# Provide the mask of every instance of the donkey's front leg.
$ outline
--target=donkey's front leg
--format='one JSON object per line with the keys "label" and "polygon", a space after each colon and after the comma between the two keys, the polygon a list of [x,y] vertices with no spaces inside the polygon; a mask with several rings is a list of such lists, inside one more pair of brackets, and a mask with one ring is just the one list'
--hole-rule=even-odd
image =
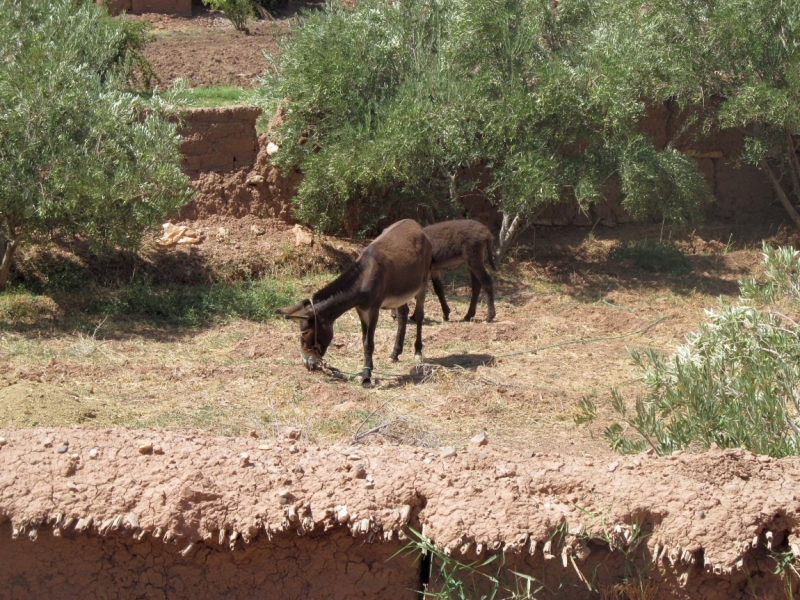
{"label": "donkey's front leg", "polygon": [[379,307],[364,314],[358,310],[361,321],[363,338],[362,340],[364,351],[364,366],[362,372],[362,385],[369,385],[371,382],[371,377],[373,368],[374,336],[377,324],[379,312]]}
{"label": "donkey's front leg", "polygon": [[396,340],[394,348],[390,358],[391,362],[396,362],[403,349],[409,311],[408,305],[404,304],[396,309],[398,326]]}
{"label": "donkey's front leg", "polygon": [[424,316],[424,303],[426,290],[424,286],[421,291],[417,294],[414,315],[414,319],[417,330],[415,345],[415,361],[422,361],[422,350],[423,346],[422,341],[422,327]]}

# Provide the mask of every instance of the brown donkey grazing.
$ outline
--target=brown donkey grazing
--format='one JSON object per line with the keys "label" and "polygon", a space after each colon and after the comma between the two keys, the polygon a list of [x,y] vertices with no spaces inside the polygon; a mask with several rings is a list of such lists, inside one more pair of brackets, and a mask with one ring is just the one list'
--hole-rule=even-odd
{"label": "brown donkey grazing", "polygon": [[364,351],[363,384],[370,384],[373,367],[374,337],[380,309],[396,309],[398,320],[396,341],[390,358],[395,362],[402,353],[409,311],[407,304],[413,297],[416,301],[414,316],[417,328],[414,357],[421,357],[422,347],[421,331],[424,314],[424,303],[431,262],[432,246],[421,226],[413,220],[406,219],[391,225],[361,253],[356,263],[335,280],[309,298],[294,306],[278,309],[277,313],[300,322],[301,336],[301,357],[306,368],[315,369],[322,366],[323,357],[333,338],[333,322],[348,310],[355,308],[360,318]]}
{"label": "brown donkey grazing", "polygon": [[431,271],[431,278],[435,292],[439,299],[445,321],[449,321],[450,309],[445,298],[441,274],[441,269],[457,266],[465,262],[471,274],[472,294],[469,308],[463,320],[469,322],[475,315],[477,302],[482,286],[486,291],[488,307],[488,315],[487,320],[491,321],[496,315],[493,292],[493,283],[484,265],[484,256],[486,252],[491,269],[496,270],[493,257],[493,237],[490,231],[479,222],[467,219],[441,222],[424,228],[424,232],[430,240],[433,248]]}

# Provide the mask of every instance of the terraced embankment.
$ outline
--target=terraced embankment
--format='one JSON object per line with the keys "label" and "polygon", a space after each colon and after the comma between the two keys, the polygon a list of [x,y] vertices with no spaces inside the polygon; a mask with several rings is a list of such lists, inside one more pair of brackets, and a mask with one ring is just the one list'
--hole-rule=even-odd
{"label": "terraced embankment", "polygon": [[0,598],[46,597],[71,598],[414,598],[420,583],[420,563],[416,555],[394,554],[404,546],[406,525],[420,531],[453,558],[467,562],[488,554],[504,552],[507,569],[532,575],[559,598],[599,597],[598,591],[636,582],[658,591],[654,597],[717,598],[786,597],[785,580],[774,574],[773,552],[800,553],[797,536],[800,511],[800,460],[759,457],[740,450],[658,458],[644,454],[601,463],[590,458],[553,455],[526,456],[475,444],[458,452],[387,446],[315,447],[294,439],[210,438],[166,432],[117,430],[41,429],[0,431]]}

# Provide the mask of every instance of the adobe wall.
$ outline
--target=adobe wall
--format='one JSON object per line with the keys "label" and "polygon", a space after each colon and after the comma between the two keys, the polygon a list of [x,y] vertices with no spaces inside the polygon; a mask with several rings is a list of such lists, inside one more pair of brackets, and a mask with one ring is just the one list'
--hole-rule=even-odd
{"label": "adobe wall", "polygon": [[299,177],[295,174],[284,175],[272,167],[267,152],[267,135],[257,137],[255,124],[262,111],[258,108],[243,106],[189,109],[185,114],[185,126],[179,132],[182,137],[180,148],[185,172],[191,177],[191,186],[199,192],[197,199],[184,208],[177,217],[184,219],[197,219],[217,214],[236,217],[251,215],[267,218],[271,217],[293,222],[290,213],[290,200]]}
{"label": "adobe wall", "polygon": [[255,123],[263,111],[259,108],[244,106],[188,109],[184,114],[185,124],[178,132],[181,137],[180,150],[183,155],[183,169],[192,179],[196,179],[201,173],[212,172],[225,173],[254,165],[259,149]]}
{"label": "adobe wall", "polygon": [[33,429],[0,431],[0,598],[54,597],[66,599],[168,598],[414,598],[422,573],[418,552],[397,554],[414,528],[447,555],[466,563],[501,554],[508,568],[533,576],[546,587],[537,597],[575,599],[589,597],[587,586],[606,592],[625,579],[634,563],[654,599],[728,600],[783,597],[784,588],[771,553],[800,556],[800,458],[775,460],[737,449],[659,458],[646,453],[608,460],[550,454],[526,455],[485,445],[445,451],[401,446],[317,446],[294,439],[217,438],[163,431],[127,430]]}
{"label": "adobe wall", "polygon": [[155,13],[170,14],[190,17],[192,14],[192,0],[111,0],[108,9],[110,14],[116,15],[124,11],[132,14]]}
{"label": "adobe wall", "polygon": [[[734,130],[713,131],[699,139],[694,139],[690,132],[681,133],[687,115],[680,112],[676,104],[663,104],[648,108],[647,115],[639,123],[641,131],[651,136],[657,149],[662,150],[670,141],[677,150],[694,157],[716,201],[701,207],[704,215],[710,218],[723,218],[754,223],[761,223],[785,218],[785,213],[777,202],[773,188],[766,176],[753,165],[745,164],[737,165],[736,160],[744,146],[743,134]],[[577,205],[560,205],[546,210],[535,223],[542,225],[564,225],[571,224],[587,226],[597,223],[608,226],[632,221],[618,203],[612,200],[594,204],[587,213],[583,213]]]}

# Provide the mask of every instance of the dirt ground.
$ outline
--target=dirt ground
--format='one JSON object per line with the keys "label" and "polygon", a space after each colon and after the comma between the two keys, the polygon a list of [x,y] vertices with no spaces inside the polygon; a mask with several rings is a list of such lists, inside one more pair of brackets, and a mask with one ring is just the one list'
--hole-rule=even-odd
{"label": "dirt ground", "polygon": [[[108,318],[80,330],[64,315],[68,308],[45,296],[6,297],[6,318],[0,331],[0,426],[154,427],[198,430],[219,434],[273,436],[285,425],[299,426],[314,443],[343,442],[383,424],[381,431],[363,437],[362,442],[462,446],[477,433],[486,432],[493,444],[523,451],[610,454],[601,433],[610,416],[607,404],[613,386],[632,399],[638,390],[625,347],[651,347],[669,354],[702,319],[704,310],[737,297],[737,279],[752,273],[760,260],[760,239],[797,244],[786,229],[755,231],[720,223],[698,231],[671,235],[693,263],[691,274],[676,276],[650,273],[608,256],[625,239],[659,238],[660,226],[629,225],[612,228],[535,228],[494,276],[498,316],[494,323],[484,323],[486,307],[482,300],[475,323],[459,322],[468,305],[469,279],[463,268],[445,272],[446,293],[453,309],[452,322],[444,323],[435,295],[428,296],[423,334],[425,365],[413,363],[412,338],[406,338],[406,351],[396,365],[387,361],[396,329],[389,315],[383,315],[376,335],[377,385],[365,390],[357,382],[306,371],[299,360],[297,324],[278,319],[262,322],[235,320],[199,328],[160,327],[128,319]],[[359,245],[345,240],[316,238],[314,246],[294,246],[294,233],[286,227],[253,218],[239,220],[217,217],[191,225],[205,232],[205,241],[195,248],[146,253],[145,260],[162,260],[177,275],[181,264],[204,265],[231,278],[243,263],[262,265],[261,274],[292,284],[299,300],[321,287],[356,254]],[[325,359],[346,374],[359,371],[363,360],[357,316],[349,312],[336,322],[334,343]],[[573,419],[584,396],[599,405],[601,419],[589,429],[575,427]],[[216,236],[221,226],[228,231],[226,238]]]}
{"label": "dirt ground", "polygon": [[249,33],[236,31],[231,24],[220,12],[208,10],[195,1],[191,18],[171,15],[151,14],[128,16],[134,20],[144,20],[152,24],[153,40],[145,47],[145,56],[151,62],[162,87],[169,87],[176,78],[185,78],[190,87],[203,87],[221,85],[249,87],[255,77],[262,75],[267,66],[262,50],[276,56],[279,52],[278,41],[289,33],[290,24],[295,17],[304,10],[313,10],[320,2],[289,2],[285,8],[275,12],[275,20],[252,20],[248,27]]}

